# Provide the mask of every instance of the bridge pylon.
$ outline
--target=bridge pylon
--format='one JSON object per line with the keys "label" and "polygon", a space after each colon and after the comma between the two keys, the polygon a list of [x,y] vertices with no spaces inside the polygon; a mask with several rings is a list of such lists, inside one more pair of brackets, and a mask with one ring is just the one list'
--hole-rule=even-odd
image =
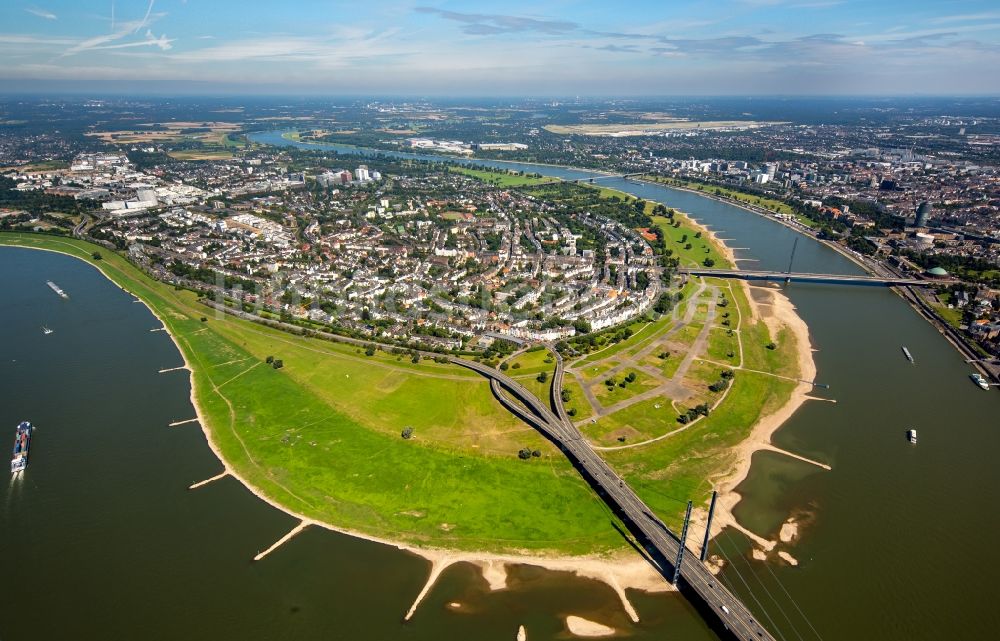
{"label": "bridge pylon", "polygon": [[710,538],[711,527],[714,515],[718,493],[717,491],[713,490],[704,536],[703,543],[700,555],[700,561],[705,562],[707,555]]}
{"label": "bridge pylon", "polygon": [[688,500],[685,518],[680,538],[678,552],[674,569],[674,573],[672,582],[675,587],[680,577],[685,548],[686,538],[688,530],[692,508],[692,501]]}

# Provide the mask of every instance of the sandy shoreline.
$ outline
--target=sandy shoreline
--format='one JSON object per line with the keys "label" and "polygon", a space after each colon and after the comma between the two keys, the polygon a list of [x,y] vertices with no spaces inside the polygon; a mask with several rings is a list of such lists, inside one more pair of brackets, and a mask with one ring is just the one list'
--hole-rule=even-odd
{"label": "sandy shoreline", "polygon": [[[733,510],[743,497],[735,490],[749,475],[753,456],[757,451],[772,450],[771,437],[809,398],[813,386],[808,383],[800,382],[783,405],[773,412],[760,417],[747,438],[733,449],[735,459],[732,469],[714,482],[719,495],[710,535],[714,540],[725,527],[733,527],[746,535],[764,550],[771,551],[777,542],[765,539],[744,528],[734,516]],[[742,322],[765,322],[774,341],[782,328],[788,328],[795,338],[799,379],[815,381],[816,369],[808,327],[797,313],[793,304],[780,290],[770,287],[762,288],[770,293],[770,314],[763,314],[760,305],[751,294],[750,282],[738,279],[737,284],[742,288],[753,317]],[[738,267],[734,250],[718,238],[712,230],[686,213],[675,209],[693,227],[703,231],[732,267]],[[692,514],[692,532],[689,536],[689,541],[701,541],[707,520],[707,509],[698,505]],[[709,195],[684,189],[698,195]],[[750,208],[740,207],[752,212]]]}
{"label": "sandy shoreline", "polygon": [[[719,497],[711,533],[713,539],[724,527],[731,526],[746,534],[765,550],[772,550],[776,542],[766,540],[748,531],[739,524],[732,511],[742,498],[735,488],[747,478],[751,468],[753,455],[759,451],[771,449],[771,437],[809,398],[809,393],[814,387],[809,383],[799,382],[786,403],[770,414],[761,417],[752,429],[750,436],[734,449],[735,459],[733,470],[715,482]],[[783,293],[776,289],[767,288],[772,298],[771,315],[761,317],[759,308],[750,293],[750,286],[745,280],[741,282],[757,321],[766,323],[773,338],[777,338],[778,331],[783,327],[788,328],[795,338],[798,361],[798,377],[806,381],[815,379],[816,369],[808,328],[803,320],[796,314],[795,307]],[[702,509],[698,518],[703,532],[706,515]]]}

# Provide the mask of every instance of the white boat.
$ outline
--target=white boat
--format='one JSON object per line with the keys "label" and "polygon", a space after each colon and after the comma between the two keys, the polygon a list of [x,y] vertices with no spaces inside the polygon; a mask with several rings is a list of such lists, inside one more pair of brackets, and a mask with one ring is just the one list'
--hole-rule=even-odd
{"label": "white boat", "polygon": [[909,429],[907,432],[907,437],[910,443],[915,444],[917,443],[917,433],[915,429]]}
{"label": "white boat", "polygon": [[42,326],[43,333],[46,335],[53,333],[53,330],[45,326]]}
{"label": "white boat", "polygon": [[61,297],[67,300],[69,297],[60,287],[50,280],[46,283],[50,288],[54,292]]}
{"label": "white boat", "polygon": [[982,375],[978,373],[974,373],[969,376],[981,389],[985,390],[989,390],[990,385],[986,379]]}

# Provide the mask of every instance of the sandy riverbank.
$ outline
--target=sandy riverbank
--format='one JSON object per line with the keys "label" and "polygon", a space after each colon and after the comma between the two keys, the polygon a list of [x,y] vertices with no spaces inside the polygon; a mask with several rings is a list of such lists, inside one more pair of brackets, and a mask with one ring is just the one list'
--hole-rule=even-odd
{"label": "sandy riverbank", "polygon": [[[799,382],[783,405],[772,413],[762,416],[754,426],[749,437],[734,449],[735,460],[731,471],[715,482],[719,495],[712,527],[711,536],[716,537],[722,529],[729,526],[739,530],[754,540],[757,545],[769,552],[776,544],[749,531],[738,522],[732,511],[742,498],[735,488],[746,479],[750,471],[753,455],[759,451],[772,449],[771,437],[809,398],[809,393],[813,387],[809,382]],[[806,381],[815,380],[816,368],[808,328],[803,320],[798,316],[792,303],[780,290],[773,288],[758,288],[769,292],[771,298],[769,313],[764,313],[751,294],[749,283],[741,281],[753,314],[752,322],[764,322],[775,339],[782,328],[787,328],[795,338],[798,370],[798,377]],[[694,518],[700,527],[694,528],[703,532],[707,515],[703,509]]]}
{"label": "sandy riverbank", "polygon": [[[760,549],[755,551],[759,556],[772,550],[778,542],[768,540],[744,528],[734,516],[733,510],[742,498],[734,489],[749,476],[754,453],[764,450],[772,450],[771,437],[809,398],[808,394],[813,388],[809,383],[800,382],[783,405],[774,411],[759,418],[748,438],[734,448],[734,462],[731,470],[715,481],[719,496],[710,535],[713,539],[727,526],[739,530],[755,542]],[[775,341],[782,328],[788,328],[795,340],[798,378],[808,381],[816,378],[816,368],[808,327],[797,313],[793,304],[779,289],[771,287],[756,287],[760,291],[768,291],[770,298],[766,310],[752,295],[749,281],[737,280],[738,286],[742,287],[752,315],[742,322],[764,322]],[[735,252],[717,237],[711,229],[695,220],[685,213],[678,211],[690,225],[702,231],[733,267],[737,266]],[[690,542],[703,538],[707,518],[707,509],[700,507],[693,510]],[[700,195],[710,196],[691,190],[685,190]],[[714,570],[720,570],[722,565],[715,565]]]}

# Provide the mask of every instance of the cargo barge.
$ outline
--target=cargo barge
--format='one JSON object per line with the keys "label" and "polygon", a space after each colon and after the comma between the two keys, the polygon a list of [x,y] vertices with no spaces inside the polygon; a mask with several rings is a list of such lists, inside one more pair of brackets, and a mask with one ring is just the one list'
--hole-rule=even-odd
{"label": "cargo barge", "polygon": [[61,297],[67,300],[69,297],[60,287],[50,280],[46,283],[50,288],[54,292]]}
{"label": "cargo barge", "polygon": [[12,458],[11,463],[11,473],[16,474],[25,469],[28,463],[28,458],[32,429],[30,422],[24,421],[18,425],[16,432]]}

